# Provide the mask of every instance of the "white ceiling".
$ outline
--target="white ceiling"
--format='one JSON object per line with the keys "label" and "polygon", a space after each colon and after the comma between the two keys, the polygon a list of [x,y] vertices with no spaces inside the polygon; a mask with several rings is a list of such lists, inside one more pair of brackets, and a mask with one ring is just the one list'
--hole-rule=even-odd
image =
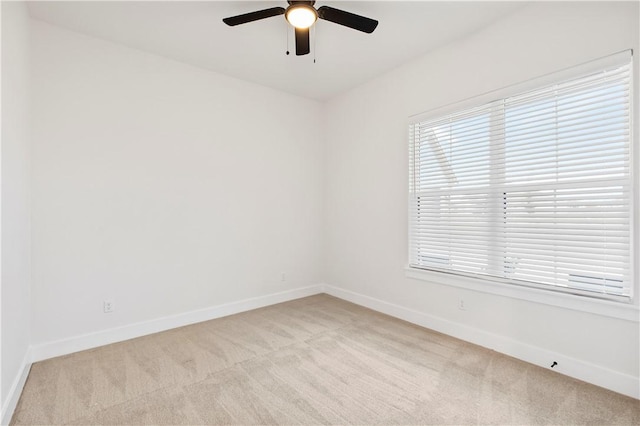
{"label": "white ceiling", "polygon": [[283,15],[234,27],[224,25],[221,18],[275,6],[286,6],[286,1],[195,1],[144,1],[136,2],[110,1],[28,2],[32,18],[221,73],[309,98],[326,100],[434,49],[474,32],[523,6],[522,2],[343,1],[321,0],[314,7],[327,5],[376,19],[380,22],[374,34],[366,34],[325,21],[317,21],[315,38],[311,32],[311,54],[296,58],[292,32],[289,36],[289,49],[292,53],[287,57],[287,25]]}

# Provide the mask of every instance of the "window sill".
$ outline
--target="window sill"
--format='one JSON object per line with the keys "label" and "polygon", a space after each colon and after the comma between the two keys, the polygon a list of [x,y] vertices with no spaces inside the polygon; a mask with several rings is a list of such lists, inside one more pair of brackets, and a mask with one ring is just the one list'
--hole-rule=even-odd
{"label": "window sill", "polygon": [[420,269],[407,266],[404,274],[409,278],[425,281],[437,284],[452,286],[478,292],[485,293],[568,309],[639,323],[640,319],[640,309],[636,305],[561,293],[533,288],[525,287],[486,280],[439,272]]}

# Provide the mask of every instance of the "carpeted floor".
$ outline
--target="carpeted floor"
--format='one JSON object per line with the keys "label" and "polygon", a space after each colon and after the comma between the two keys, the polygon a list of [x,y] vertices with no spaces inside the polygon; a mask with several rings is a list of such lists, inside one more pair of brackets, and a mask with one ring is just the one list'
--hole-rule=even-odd
{"label": "carpeted floor", "polygon": [[475,424],[640,424],[640,401],[596,387],[459,340],[380,314],[327,295],[318,295],[49,360],[34,364],[11,424],[454,424],[458,425]]}

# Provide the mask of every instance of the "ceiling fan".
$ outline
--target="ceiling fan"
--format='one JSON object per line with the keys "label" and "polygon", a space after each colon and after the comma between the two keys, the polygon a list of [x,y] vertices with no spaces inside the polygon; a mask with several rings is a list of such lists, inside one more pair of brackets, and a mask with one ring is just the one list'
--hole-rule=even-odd
{"label": "ceiling fan", "polygon": [[372,33],[378,25],[378,21],[352,13],[326,6],[322,6],[316,10],[313,6],[316,1],[294,1],[288,0],[289,5],[286,9],[282,7],[275,7],[226,18],[222,19],[224,23],[230,26],[234,26],[284,14],[286,19],[295,29],[296,55],[305,55],[310,53],[309,28],[315,23],[318,18],[325,20],[357,30],[367,33]]}

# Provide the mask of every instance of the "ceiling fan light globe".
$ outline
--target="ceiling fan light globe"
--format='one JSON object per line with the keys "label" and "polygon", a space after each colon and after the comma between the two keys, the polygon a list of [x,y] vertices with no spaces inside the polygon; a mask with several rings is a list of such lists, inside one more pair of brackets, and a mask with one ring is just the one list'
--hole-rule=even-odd
{"label": "ceiling fan light globe", "polygon": [[285,14],[286,19],[293,27],[301,29],[305,29],[310,27],[314,24],[317,19],[317,13],[315,9],[311,6],[302,4],[293,5],[288,8]]}

